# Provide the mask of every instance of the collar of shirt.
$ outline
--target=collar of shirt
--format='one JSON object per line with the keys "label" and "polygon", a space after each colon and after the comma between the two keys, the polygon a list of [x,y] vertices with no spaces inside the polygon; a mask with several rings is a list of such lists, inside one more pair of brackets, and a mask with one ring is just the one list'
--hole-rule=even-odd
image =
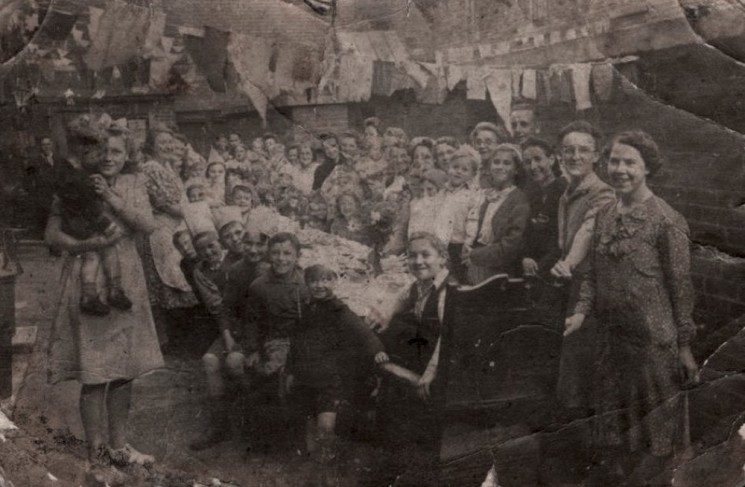
{"label": "collar of shirt", "polygon": [[293,271],[287,274],[283,275],[279,275],[275,273],[271,268],[267,275],[267,281],[275,283],[287,283],[298,284],[303,282],[302,272],[300,272],[297,266]]}
{"label": "collar of shirt", "polygon": [[444,295],[441,291],[444,289],[444,285],[449,276],[449,271],[444,269],[438,273],[429,285],[424,285],[418,282],[416,283],[417,289],[417,299],[415,303],[415,313],[418,318],[421,319],[425,306],[433,291],[438,290],[438,316],[441,322],[444,315]]}
{"label": "collar of shirt", "polygon": [[513,185],[508,187],[501,190],[496,190],[492,188],[488,189],[484,193],[485,200],[491,203],[499,201],[507,197],[507,196],[517,187]]}
{"label": "collar of shirt", "polygon": [[593,187],[602,182],[594,171],[593,171],[586,176],[573,191],[571,191],[571,183],[567,188],[565,192],[563,197],[568,200],[570,200],[581,197],[590,191]]}
{"label": "collar of shirt", "polygon": [[463,190],[469,190],[471,189],[472,181],[467,181],[458,187],[453,187],[451,183],[449,181],[445,186],[444,191],[447,192],[452,193],[457,192]]}

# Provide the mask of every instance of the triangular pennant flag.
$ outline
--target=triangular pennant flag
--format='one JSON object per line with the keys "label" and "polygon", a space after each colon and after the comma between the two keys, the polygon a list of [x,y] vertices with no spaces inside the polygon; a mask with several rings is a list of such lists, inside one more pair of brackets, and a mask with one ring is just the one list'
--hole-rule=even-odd
{"label": "triangular pennant flag", "polygon": [[585,110],[591,108],[592,104],[590,96],[590,77],[592,68],[590,64],[585,63],[581,64],[576,64],[572,65],[572,80],[574,93],[574,97],[576,101],[576,110]]}
{"label": "triangular pennant flag", "polygon": [[527,69],[523,71],[522,82],[522,88],[521,93],[523,98],[534,100],[537,98],[537,88],[536,71],[532,69]]}
{"label": "triangular pennant flag", "polygon": [[592,69],[592,84],[593,90],[598,99],[605,101],[609,101],[612,95],[615,68],[609,63],[602,63],[600,64],[595,64]]}
{"label": "triangular pennant flag", "polygon": [[513,75],[510,69],[494,69],[489,71],[485,79],[485,83],[491,98],[492,103],[505,126],[510,128],[509,120],[512,103],[512,89]]}

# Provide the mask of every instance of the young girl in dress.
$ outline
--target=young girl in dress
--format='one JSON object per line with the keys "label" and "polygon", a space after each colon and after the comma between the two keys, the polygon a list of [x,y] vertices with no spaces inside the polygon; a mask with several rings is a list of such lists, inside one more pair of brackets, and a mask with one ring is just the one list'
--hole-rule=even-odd
{"label": "young girl in dress", "polygon": [[211,206],[220,206],[225,204],[225,179],[226,169],[224,163],[214,162],[207,166],[206,175],[207,183],[208,185],[206,189],[208,198],[210,201]]}

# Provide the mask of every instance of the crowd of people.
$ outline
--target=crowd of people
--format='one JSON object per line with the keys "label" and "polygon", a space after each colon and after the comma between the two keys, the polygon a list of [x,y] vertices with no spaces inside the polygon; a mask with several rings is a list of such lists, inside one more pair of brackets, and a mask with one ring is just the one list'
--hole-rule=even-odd
{"label": "crowd of people", "polygon": [[[594,469],[599,485],[634,474],[643,479],[670,467],[686,445],[685,400],[676,392],[696,379],[697,368],[689,347],[694,335],[687,224],[683,218],[648,188],[647,181],[661,167],[659,148],[648,134],[638,130],[615,134],[605,147],[600,133],[586,121],[570,122],[553,141],[540,137],[532,109],[515,109],[511,129],[488,121],[477,124],[466,142],[453,137],[413,137],[372,117],[357,132],[329,133],[297,144],[269,132],[245,142],[238,132],[217,136],[208,154],[198,154],[176,127],[154,126],[139,148],[124,130],[83,115],[68,126],[68,158],[61,163],[46,233],[48,245],[69,254],[50,350],[50,380],[76,379],[83,384],[80,407],[92,465],[154,462],[128,444],[125,437],[132,379],[164,365],[162,353],[181,334],[197,336],[210,399],[211,427],[189,446],[201,451],[229,438],[236,401],[268,388],[298,407],[300,416],[307,419],[305,451],[326,466],[335,458],[337,413],[348,402],[361,410],[378,409],[377,424],[392,463],[383,470],[406,485],[435,485],[450,340],[454,331],[445,311],[452,286],[478,284],[496,275],[529,278],[550,287],[563,286],[557,315],[545,318],[566,329],[556,393],[565,409],[580,417],[593,415],[591,442],[602,455]],[[293,230],[311,228],[368,246],[373,272],[385,272],[380,262],[398,261],[407,268],[413,283],[387,311],[372,309],[360,317],[335,293],[341,271],[324,262],[298,267],[304,244]],[[602,160],[607,176],[595,173]],[[618,461],[632,455],[637,462]]]}

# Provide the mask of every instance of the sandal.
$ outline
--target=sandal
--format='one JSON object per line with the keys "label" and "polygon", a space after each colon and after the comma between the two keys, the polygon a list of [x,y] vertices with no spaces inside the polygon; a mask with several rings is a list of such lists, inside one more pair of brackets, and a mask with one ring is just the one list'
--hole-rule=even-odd
{"label": "sandal", "polygon": [[125,444],[124,448],[114,449],[109,448],[109,456],[113,464],[120,467],[124,467],[135,464],[143,466],[152,466],[155,462],[154,456],[142,453],[133,448],[130,444]]}

